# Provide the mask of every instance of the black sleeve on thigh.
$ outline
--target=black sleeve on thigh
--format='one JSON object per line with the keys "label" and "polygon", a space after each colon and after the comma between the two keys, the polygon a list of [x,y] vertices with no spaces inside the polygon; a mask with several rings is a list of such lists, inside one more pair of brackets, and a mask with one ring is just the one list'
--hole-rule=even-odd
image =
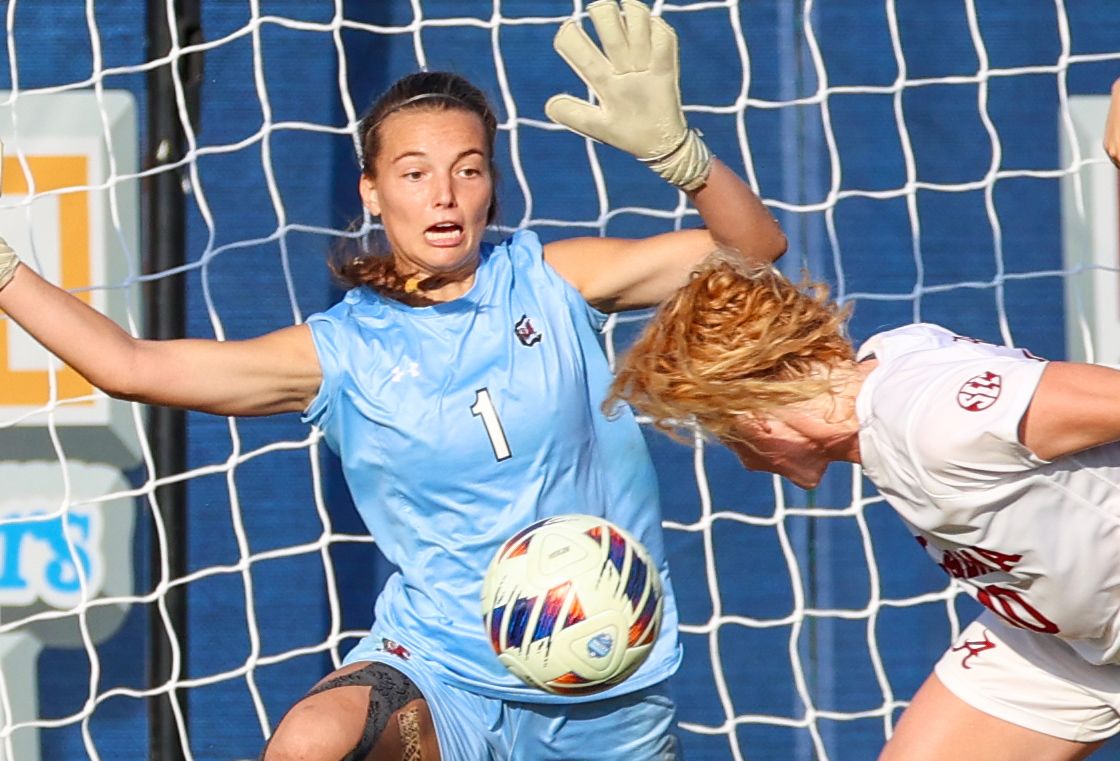
{"label": "black sleeve on thigh", "polygon": [[391,716],[410,702],[425,697],[408,677],[396,669],[383,663],[372,663],[364,667],[333,678],[312,689],[306,698],[339,687],[370,687],[369,701],[365,726],[359,743],[342,761],[364,761],[384,730]]}

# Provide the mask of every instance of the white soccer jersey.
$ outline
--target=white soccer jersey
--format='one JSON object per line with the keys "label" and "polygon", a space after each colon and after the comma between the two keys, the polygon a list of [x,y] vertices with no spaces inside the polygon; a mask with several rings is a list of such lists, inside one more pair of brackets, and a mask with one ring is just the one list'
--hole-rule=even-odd
{"label": "white soccer jersey", "polygon": [[1019,442],[1018,427],[1039,383],[1045,363],[1021,349],[991,345],[955,335],[939,326],[918,324],[879,334],[860,347],[860,360],[873,355],[880,363],[867,377],[857,400],[863,470],[941,567],[964,585],[977,600],[1012,625],[1062,638],[1091,663],[1120,663],[1120,444],[1112,443],[1051,462],[1038,458]]}

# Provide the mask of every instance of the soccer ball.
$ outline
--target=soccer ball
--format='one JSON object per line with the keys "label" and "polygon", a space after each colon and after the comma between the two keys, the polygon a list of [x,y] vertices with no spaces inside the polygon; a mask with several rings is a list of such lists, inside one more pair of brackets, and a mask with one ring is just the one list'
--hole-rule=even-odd
{"label": "soccer ball", "polygon": [[526,683],[558,695],[590,694],[609,688],[631,675],[649,655],[660,628],[664,600],[659,572],[645,548],[627,532],[604,519],[586,515],[562,515],[535,522],[506,541],[489,564],[482,591],[482,617],[492,646],[502,664]]}

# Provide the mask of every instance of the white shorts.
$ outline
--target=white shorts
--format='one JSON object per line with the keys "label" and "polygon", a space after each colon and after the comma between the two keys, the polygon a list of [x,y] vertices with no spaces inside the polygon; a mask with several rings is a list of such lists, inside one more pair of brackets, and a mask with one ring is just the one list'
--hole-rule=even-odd
{"label": "white shorts", "polygon": [[965,629],[936,665],[935,674],[952,693],[978,710],[1014,724],[1056,737],[1079,742],[1093,742],[1107,739],[1120,731],[1120,665],[1095,665],[1087,662],[1059,638],[1010,626],[988,610]]}

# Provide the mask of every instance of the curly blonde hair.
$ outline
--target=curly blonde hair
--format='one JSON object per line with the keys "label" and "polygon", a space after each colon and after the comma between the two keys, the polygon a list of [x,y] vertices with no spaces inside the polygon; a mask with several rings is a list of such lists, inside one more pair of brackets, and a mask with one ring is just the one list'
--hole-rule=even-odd
{"label": "curly blonde hair", "polygon": [[717,251],[694,272],[691,281],[662,305],[621,361],[603,409],[611,410],[623,399],[651,418],[656,426],[678,440],[685,440],[685,429],[690,417],[722,441],[738,441],[735,418],[803,401],[831,390],[829,371],[841,363],[854,360],[854,350],[844,328],[850,310],[831,301],[827,285],[809,280],[795,285],[769,267],[750,267],[739,257]]}

